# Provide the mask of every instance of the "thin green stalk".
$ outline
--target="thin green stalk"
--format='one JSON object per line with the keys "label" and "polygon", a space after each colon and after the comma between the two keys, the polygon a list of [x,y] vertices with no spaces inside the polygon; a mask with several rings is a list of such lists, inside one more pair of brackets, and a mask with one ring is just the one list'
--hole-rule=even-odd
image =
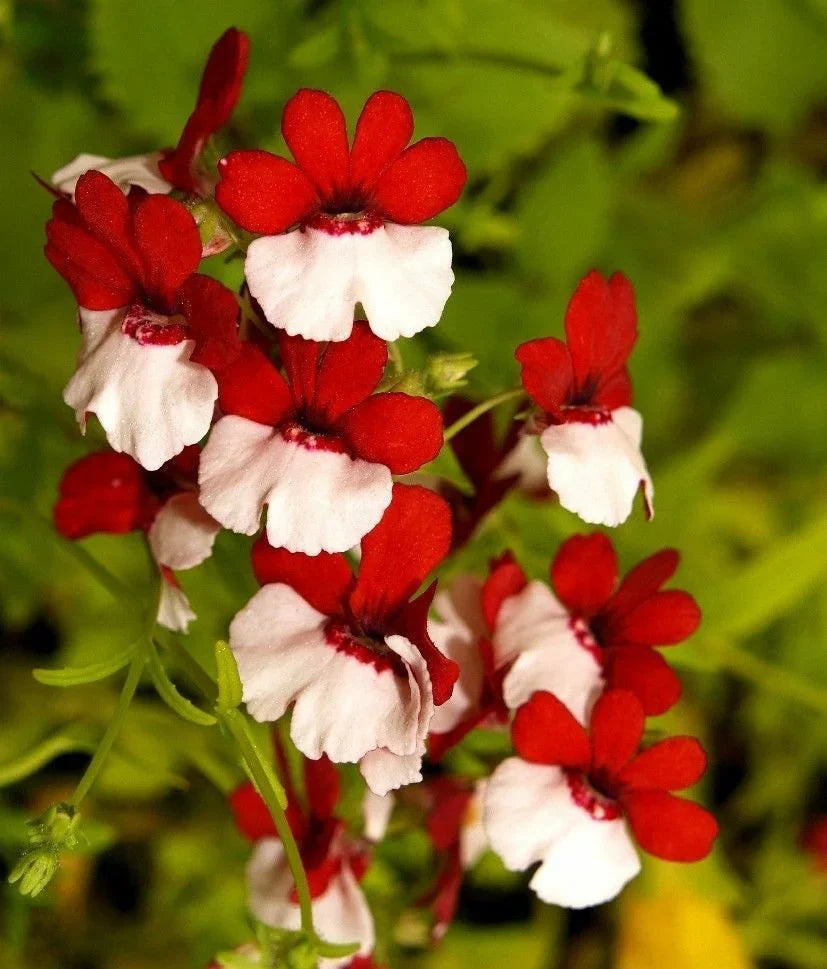
{"label": "thin green stalk", "polygon": [[508,401],[524,395],[524,388],[518,387],[501,393],[482,402],[462,416],[444,431],[444,442],[448,441],[486,412]]}

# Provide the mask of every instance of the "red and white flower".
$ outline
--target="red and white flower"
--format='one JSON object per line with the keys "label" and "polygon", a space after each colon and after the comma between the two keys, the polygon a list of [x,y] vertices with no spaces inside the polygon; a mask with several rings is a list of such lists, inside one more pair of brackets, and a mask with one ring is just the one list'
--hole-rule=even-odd
{"label": "red and white flower", "polygon": [[245,703],[258,721],[277,721],[292,704],[291,737],[300,751],[314,759],[326,754],[333,762],[357,762],[371,789],[378,795],[421,779],[421,763],[434,706],[447,701],[458,673],[456,664],[442,655],[430,640],[425,623],[436,585],[411,602],[411,596],[449,551],[451,514],[443,501],[433,493],[416,486],[394,485],[393,499],[380,524],[362,540],[360,568],[356,579],[345,556],[323,553],[314,557],[273,548],[260,538],[253,551],[254,570],[263,587],[230,623],[230,644],[238,664]]}
{"label": "red and white flower", "polygon": [[[306,760],[304,767],[306,806],[301,803],[289,786],[287,815],[307,876],[312,900],[315,929],[325,941],[336,943],[359,943],[359,954],[367,956],[373,950],[374,937],[373,919],[360,885],[370,861],[369,845],[351,834],[335,813],[340,796],[340,782],[336,769],[326,757],[316,760]],[[250,909],[259,920],[274,928],[297,929],[301,926],[301,915],[294,883],[282,844],[262,799],[250,784],[244,784],[232,794],[231,803],[238,827],[256,845],[247,868]],[[335,969],[349,965],[352,956],[339,959],[321,959],[322,969]]]}
{"label": "red and white flower", "polygon": [[518,756],[506,760],[494,771],[485,796],[484,823],[492,847],[509,869],[519,871],[541,862],[529,884],[543,901],[571,908],[594,906],[612,899],[641,868],[635,845],[665,860],[689,862],[703,859],[710,851],[719,829],[714,817],[700,805],[672,794],[696,783],[706,769],[706,755],[696,739],[676,736],[639,751],[645,723],[643,708],[634,694],[623,690],[609,690],[595,703],[588,734],[562,702],[547,692],[536,693],[517,713],[511,730]]}
{"label": "red and white flower", "polygon": [[59,496],[54,509],[54,521],[58,532],[68,539],[77,540],[95,533],[122,534],[139,530],[146,534],[151,552],[160,570],[162,582],[157,622],[171,629],[184,632],[195,617],[186,596],[180,588],[173,571],[194,568],[210,556],[220,525],[200,506],[196,486],[199,453],[197,448],[189,447],[156,472],[147,472],[128,455],[111,452],[92,453],[73,463],[64,474],[59,485]]}
{"label": "red and white flower", "polygon": [[378,523],[391,500],[392,475],[408,473],[437,456],[442,444],[442,421],[437,407],[426,399],[399,393],[373,393],[387,364],[387,347],[362,324],[356,324],[349,339],[340,343],[323,344],[281,334],[280,344],[286,379],[258,348],[246,343],[237,362],[219,374],[221,417],[213,429],[201,463],[201,488],[205,507],[227,528],[250,535],[258,530],[262,512],[267,505],[266,532],[271,545],[311,555],[324,552],[343,552],[354,546]]}
{"label": "red and white flower", "polygon": [[166,194],[175,189],[194,195],[212,196],[212,179],[198,167],[199,158],[207,140],[227,123],[240,96],[249,56],[249,39],[245,33],[230,27],[211,49],[203,74],[195,107],[186,124],[176,148],[118,159],[83,153],[52,175],[51,182],[60,192],[73,197],[79,177],[92,169],[104,172],[125,194],[134,186],[153,194]]}
{"label": "red and white flower", "polygon": [[544,413],[535,421],[542,445],[548,456],[548,481],[563,507],[590,523],[617,526],[629,517],[637,491],[642,489],[648,516],[652,515],[653,486],[641,452],[642,418],[632,407],[632,387],[626,364],[637,337],[637,319],[633,290],[627,278],[618,272],[607,280],[594,270],[581,281],[567,308],[565,319],[567,343],[554,338],[537,339],[521,345],[516,351],[526,391]]}
{"label": "red and white flower", "polygon": [[71,286],[78,303],[83,343],[76,371],[64,391],[64,400],[74,409],[82,429],[90,412],[97,415],[113,449],[133,456],[145,469],[155,470],[188,445],[198,442],[208,431],[219,389],[213,374],[238,353],[238,302],[220,282],[196,272],[201,256],[201,243],[195,223],[183,204],[159,195],[125,197],[107,176],[92,170],[79,179],[75,205],[63,199],[56,201],[47,229],[46,257]]}
{"label": "red and white flower", "polygon": [[413,335],[438,322],[452,286],[451,247],[446,229],[420,225],[456,202],[466,181],[466,170],[452,143],[445,138],[426,138],[406,148],[413,131],[413,113],[405,98],[385,90],[374,93],[365,104],[349,147],[345,117],[334,98],[322,91],[302,89],[285,105],[281,130],[296,164],[265,151],[234,151],[220,161],[216,199],[224,211],[246,230],[263,235],[249,246],[245,269],[250,289],[270,324],[309,339],[340,341],[350,335],[356,303],[361,303],[373,331],[385,341]]}

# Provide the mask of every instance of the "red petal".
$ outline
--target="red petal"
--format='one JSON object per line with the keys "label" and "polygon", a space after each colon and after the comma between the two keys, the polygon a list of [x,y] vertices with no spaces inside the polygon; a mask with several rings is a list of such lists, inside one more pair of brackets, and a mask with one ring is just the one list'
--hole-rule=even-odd
{"label": "red petal", "polygon": [[270,235],[282,233],[306,216],[320,203],[313,185],[301,170],[285,159],[264,150],[233,151],[218,163],[220,181],[216,188],[216,199],[221,208],[239,225],[251,232]]}
{"label": "red petal", "polygon": [[75,204],[83,226],[116,257],[125,271],[134,279],[142,279],[142,263],[134,245],[132,218],[129,201],[111,179],[99,171],[90,170],[79,177],[75,190]]}
{"label": "red petal", "polygon": [[629,571],[623,579],[610,605],[612,616],[623,615],[658,591],[663,584],[673,575],[679,565],[680,555],[676,550],[667,548],[645,559]]}
{"label": "red petal", "polygon": [[679,790],[692,786],[703,776],[707,766],[707,755],[697,739],[688,737],[672,737],[655,744],[639,753],[620,773],[618,779],[626,790],[657,789],[670,791]]}
{"label": "red petal", "polygon": [[217,374],[219,389],[219,405],[224,413],[237,415],[262,424],[278,425],[292,412],[293,404],[287,383],[273,364],[257,347],[250,343],[243,343],[236,359]]}
{"label": "red petal", "polygon": [[571,393],[573,374],[570,353],[565,344],[555,338],[544,338],[526,342],[517,348],[515,356],[521,366],[521,380],[526,391],[535,403],[548,413],[556,415]]}
{"label": "red petal", "polygon": [[300,410],[312,408],[315,400],[317,377],[320,356],[327,344],[295,336],[291,336],[281,329],[278,336],[281,359],[296,409]]}
{"label": "red petal", "polygon": [[233,27],[228,29],[212,47],[203,73],[198,95],[198,105],[209,101],[214,107],[217,124],[216,129],[224,125],[229,118],[240,96],[244,77],[247,69],[249,57],[249,38],[245,33]]}
{"label": "red petal", "polygon": [[565,327],[577,388],[590,396],[588,402],[594,402],[594,394],[601,385],[624,367],[636,340],[636,314],[633,289],[627,278],[616,272],[608,281],[594,269],[581,280],[567,308],[565,319]]}
{"label": "red petal", "polygon": [[242,347],[238,335],[239,305],[235,294],[217,280],[201,274],[192,274],[179,291],[179,307],[191,329],[196,346],[190,357],[192,361],[216,370],[226,366],[238,358]]}
{"label": "red petal", "polygon": [[156,308],[173,310],[179,288],[197,269],[200,261],[202,245],[195,221],[185,206],[169,197],[155,194],[147,196],[137,206],[134,217],[134,235],[142,261],[144,288]]}
{"label": "red petal", "polygon": [[443,499],[423,487],[394,484],[392,502],[380,522],[361,542],[362,555],[357,582],[350,599],[352,610],[358,618],[380,621],[390,616],[406,603],[428,575],[445,557],[450,549],[451,529],[450,509]]}
{"label": "red petal", "polygon": [[348,410],[368,397],[380,381],[387,363],[388,354],[385,342],[373,334],[366,323],[355,323],[350,337],[345,341],[328,343],[321,353],[316,376],[315,396],[313,404],[314,410],[324,421],[335,421]]}
{"label": "red petal", "polygon": [[368,461],[385,465],[395,474],[411,473],[435,458],[440,452],[443,442],[443,429],[441,415],[435,404],[426,398],[409,396],[403,393],[383,393],[373,395],[354,407],[342,417],[339,426],[358,456]]}
{"label": "red petal", "polygon": [[101,243],[78,226],[52,218],[46,225],[47,243],[44,252],[50,263],[69,285],[79,306],[92,310],[114,309],[130,304],[139,294],[139,288],[133,277],[127,273],[113,254]]}
{"label": "red petal", "polygon": [[645,718],[642,705],[634,694],[626,690],[612,689],[603,693],[596,702],[591,715],[590,730],[592,749],[592,770],[615,775],[626,765],[638,749],[644,732]]}
{"label": "red petal", "polygon": [[630,690],[641,700],[646,716],[660,715],[672,707],[681,696],[681,684],[677,675],[662,656],[655,650],[648,647],[622,646],[605,650],[605,673],[608,687]]}
{"label": "red petal", "polygon": [[433,799],[433,803],[427,815],[426,826],[429,838],[438,850],[444,851],[459,843],[461,827],[464,816],[473,795],[473,792],[451,777],[438,777],[429,786]]}
{"label": "red petal", "polygon": [[626,406],[631,406],[633,401],[633,388],[629,372],[625,367],[599,385],[592,398],[592,403],[596,406],[611,410]]}
{"label": "red petal", "polygon": [[467,176],[466,169],[452,142],[443,138],[426,138],[406,149],[383,173],[376,184],[374,196],[378,208],[386,219],[401,224],[417,224],[430,219],[455,203],[463,190]]}
{"label": "red petal", "polygon": [[310,814],[317,818],[327,820],[332,816],[340,798],[341,790],[340,778],[336,768],[325,754],[319,760],[306,759],[304,764],[305,784]]}
{"label": "red petal", "polygon": [[59,485],[59,497],[54,509],[54,521],[58,532],[68,539],[75,540],[97,532],[113,534],[122,534],[148,525],[158,504],[149,491],[143,469],[128,455],[111,452],[89,454],[73,463],[64,474]]}
{"label": "red petal", "polygon": [[614,641],[643,645],[671,645],[683,641],[695,632],[701,622],[701,612],[694,599],[689,593],[679,590],[659,591],[617,620],[610,622],[610,635]]}
{"label": "red petal", "polygon": [[512,736],[516,752],[525,760],[533,763],[586,768],[590,758],[590,744],[586,732],[564,704],[553,694],[546,692],[535,692],[526,703],[518,709],[512,724]]}
{"label": "red petal", "polygon": [[551,580],[557,595],[570,612],[580,617],[590,617],[601,609],[610,598],[618,581],[618,565],[616,555],[609,539],[601,533],[593,533],[589,535],[575,535],[568,539],[557,552],[551,568]]}
{"label": "red petal", "polygon": [[505,600],[519,593],[527,584],[527,577],[511,552],[507,551],[498,558],[491,561],[489,574],[483,586],[481,595],[483,615],[488,629],[493,632],[501,608]]}
{"label": "red petal", "polygon": [[640,791],[623,796],[623,803],[630,825],[640,846],[649,853],[666,860],[688,862],[701,860],[709,854],[719,830],[717,822],[712,814],[698,804],[661,791]]}
{"label": "red petal", "polygon": [[366,102],[358,120],[350,156],[349,180],[352,188],[369,191],[383,171],[400,155],[412,136],[414,127],[413,113],[407,100],[400,95],[387,91],[376,91]]}
{"label": "red petal", "polygon": [[347,187],[349,151],[345,118],[336,100],[324,91],[309,89],[300,89],[287,103],[284,109],[281,127],[284,138],[298,166],[315,186],[319,195],[326,201]]}
{"label": "red petal", "polygon": [[277,837],[276,828],[268,808],[252,783],[246,782],[233,791],[230,796],[229,801],[236,825],[239,830],[245,837],[254,842],[267,837]]}
{"label": "red petal", "polygon": [[317,611],[329,616],[341,616],[343,603],[353,584],[354,578],[350,565],[344,555],[323,552],[316,556],[309,556],[302,553],[292,553],[282,548],[273,548],[263,533],[252,546],[252,563],[254,572],[260,584],[283,583],[289,585]]}
{"label": "red petal", "polygon": [[426,591],[412,602],[402,607],[391,621],[391,630],[403,636],[416,646],[425,661],[431,682],[434,704],[439,707],[450,698],[460,673],[459,665],[440,651],[429,636],[427,625],[428,615],[436,590],[437,584],[435,580]]}

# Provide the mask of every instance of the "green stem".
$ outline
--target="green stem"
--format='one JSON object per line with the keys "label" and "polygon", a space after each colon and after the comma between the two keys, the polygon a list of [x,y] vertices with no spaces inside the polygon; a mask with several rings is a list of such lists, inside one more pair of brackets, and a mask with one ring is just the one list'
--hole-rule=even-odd
{"label": "green stem", "polygon": [[301,915],[301,928],[311,936],[315,936],[310,889],[299,851],[283,809],[269,779],[268,770],[256,746],[251,739],[248,726],[242,714],[236,710],[225,710],[220,713],[222,720],[236,742],[246,766],[272,816],[293,877],[298,897]]}
{"label": "green stem", "polygon": [[523,388],[519,387],[501,393],[482,402],[462,416],[444,431],[444,442],[449,441],[457,434],[472,423],[479,417],[488,411],[507,401],[523,396],[525,392]]}
{"label": "green stem", "polygon": [[93,757],[76,788],[70,802],[73,806],[78,807],[94,784],[121,730],[125,717],[138,686],[147,658],[146,647],[139,646],[130,664],[127,676],[122,689],[115,712]]}

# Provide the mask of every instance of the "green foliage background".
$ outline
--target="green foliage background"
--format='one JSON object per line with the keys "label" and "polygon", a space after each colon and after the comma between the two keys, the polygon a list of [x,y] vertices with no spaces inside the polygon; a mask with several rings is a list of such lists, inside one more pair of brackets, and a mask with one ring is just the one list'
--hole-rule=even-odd
{"label": "green foliage background", "polygon": [[[822,0],[638,0],[234,0],[0,0],[0,215],[0,577],[0,857],[10,867],[23,841],[23,820],[67,793],[114,706],[118,682],[61,690],[36,684],[31,667],[98,662],[124,647],[148,591],[146,562],[138,538],[90,538],[83,547],[134,588],[134,603],[115,602],[48,523],[57,483],[65,464],[102,441],[96,430],[84,442],[60,396],[78,345],[71,295],[40,254],[49,201],[27,172],[47,175],[81,151],[118,156],[172,144],[190,110],[206,51],[230,22],[250,32],[254,46],[248,82],[231,134],[235,144],[276,148],[281,105],[298,86],[325,87],[339,97],[351,119],[372,89],[390,86],[413,101],[418,132],[454,138],[470,170],[470,190],[446,218],[458,251],[456,287],[440,326],[405,348],[406,363],[432,348],[470,349],[480,358],[470,389],[480,398],[514,383],[516,343],[560,331],[565,301],[580,274],[592,266],[626,271],[637,289],[641,337],[631,363],[657,495],[657,518],[649,525],[637,516],[613,534],[625,566],[668,543],[684,554],[679,584],[695,593],[705,611],[703,630],[670,654],[686,680],[685,699],[663,726],[701,734],[716,766],[700,795],[718,811],[724,832],[714,858],[694,868],[651,864],[618,903],[580,919],[537,906],[530,921],[499,921],[523,883],[488,859],[473,873],[461,920],[437,951],[418,952],[416,919],[408,914],[397,933],[392,965],[460,969],[700,966],[822,969],[827,963],[827,885],[801,850],[802,831],[827,808],[825,643],[827,552],[825,363],[827,359],[827,57],[827,4]],[[67,860],[53,889],[32,905],[7,887],[0,892],[0,966],[46,969],[189,969],[248,937],[242,875],[247,848],[232,830],[220,789],[238,778],[208,732],[179,720],[148,691],[136,703],[117,751],[86,808],[90,846]],[[583,528],[567,513],[512,497],[496,512],[457,567],[482,569],[489,555],[509,545],[532,573],[542,575],[561,537]],[[203,660],[253,586],[243,539],[223,534],[213,559],[181,579],[199,616],[190,639]],[[367,881],[382,922],[428,862],[415,833],[383,857]],[[634,66],[647,67],[678,89],[672,102]],[[236,284],[239,270],[218,260],[213,271]]]}

